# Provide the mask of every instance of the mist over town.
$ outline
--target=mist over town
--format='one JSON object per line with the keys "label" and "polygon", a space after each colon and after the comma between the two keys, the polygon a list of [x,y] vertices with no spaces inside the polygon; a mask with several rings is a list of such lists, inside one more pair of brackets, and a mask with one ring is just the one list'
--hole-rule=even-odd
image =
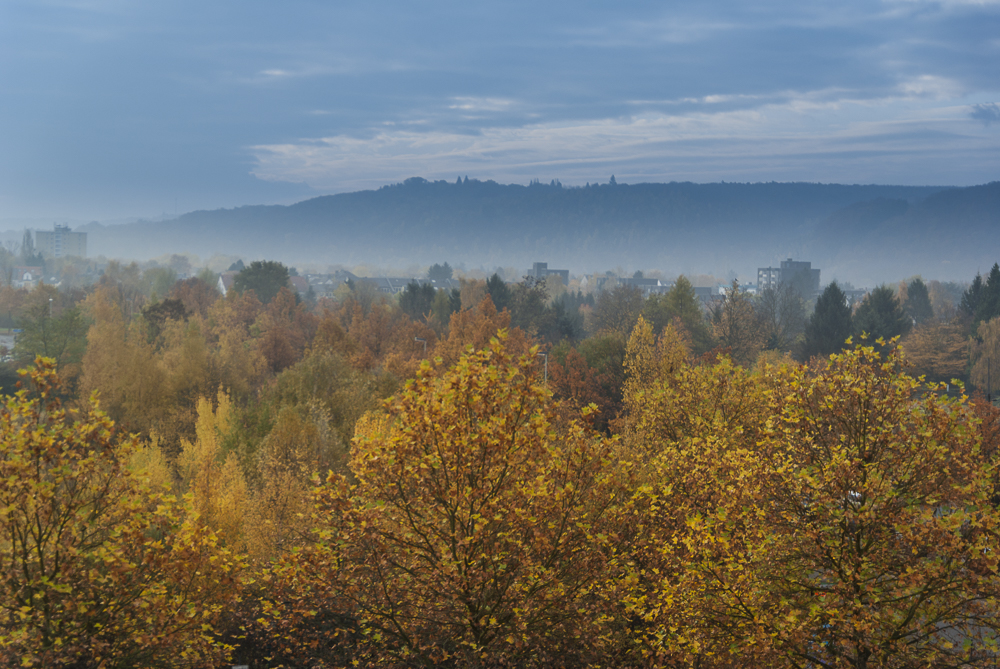
{"label": "mist over town", "polygon": [[246,1],[8,0],[0,18],[0,666],[79,669],[173,668],[720,669],[996,668],[1000,648],[1000,4],[995,0],[534,3]]}

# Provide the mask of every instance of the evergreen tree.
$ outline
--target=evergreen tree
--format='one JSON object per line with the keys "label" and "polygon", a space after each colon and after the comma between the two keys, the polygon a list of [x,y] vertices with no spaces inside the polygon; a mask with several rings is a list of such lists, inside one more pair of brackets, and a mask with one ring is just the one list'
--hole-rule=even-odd
{"label": "evergreen tree", "polygon": [[416,281],[411,281],[400,294],[399,301],[400,308],[414,321],[423,321],[425,316],[432,312],[435,295],[435,288],[430,284],[420,284]]}
{"label": "evergreen tree", "polygon": [[983,283],[981,275],[978,272],[972,283],[963,295],[959,306],[959,310],[962,315],[969,319],[973,319],[975,316],[982,297]]}
{"label": "evergreen tree", "polygon": [[907,298],[904,307],[907,314],[919,325],[933,318],[933,308],[932,308],[927,287],[919,277],[909,283],[907,290]]}
{"label": "evergreen tree", "polygon": [[453,270],[449,264],[446,262],[443,264],[435,264],[430,267],[428,271],[428,279],[435,281],[439,281],[451,279],[453,275]]}
{"label": "evergreen tree", "polygon": [[681,274],[667,293],[650,295],[647,299],[642,311],[643,318],[652,326],[654,334],[658,336],[665,326],[678,317],[690,337],[693,351],[697,356],[713,347],[712,335],[705,318],[694,288],[687,278]]}
{"label": "evergreen tree", "polygon": [[854,317],[854,331],[856,335],[867,334],[870,342],[881,338],[888,342],[891,338],[905,334],[912,328],[912,321],[903,310],[891,287],[884,284],[874,289],[863,301]]}
{"label": "evergreen tree", "polygon": [[486,282],[486,290],[498,312],[511,306],[512,291],[498,274],[494,273]]}
{"label": "evergreen tree", "polygon": [[835,281],[828,285],[816,302],[814,313],[806,325],[805,334],[805,353],[807,357],[828,355],[839,352],[845,348],[845,342],[852,333],[852,323],[851,310],[847,303],[846,296]]}
{"label": "evergreen tree", "polygon": [[996,262],[990,272],[982,289],[975,314],[975,323],[987,322],[1000,315],[1000,266]]}

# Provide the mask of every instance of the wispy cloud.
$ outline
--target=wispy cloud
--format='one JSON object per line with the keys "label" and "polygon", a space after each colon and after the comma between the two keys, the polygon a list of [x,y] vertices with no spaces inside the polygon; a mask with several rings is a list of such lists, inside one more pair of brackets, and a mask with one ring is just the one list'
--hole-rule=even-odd
{"label": "wispy cloud", "polygon": [[[901,111],[906,102],[896,98],[873,105],[871,101],[842,101],[837,105],[805,104],[801,99],[749,109],[679,115],[658,114],[570,123],[545,123],[513,128],[487,128],[475,136],[440,130],[421,131],[387,128],[370,137],[335,136],[283,144],[252,146],[257,163],[253,173],[260,179],[302,182],[324,192],[370,187],[416,175],[432,178],[452,178],[456,174],[471,174],[522,182],[532,178],[560,178],[568,185],[614,174],[635,180],[709,179],[746,180],[788,179],[811,163],[810,180],[865,180],[884,183],[951,183],[957,178],[938,163],[942,151],[965,152],[970,162],[982,166],[985,152],[1000,149],[1000,141],[970,129],[962,108],[940,108],[934,116],[921,110]],[[874,166],[877,154],[886,157],[881,169]]]}

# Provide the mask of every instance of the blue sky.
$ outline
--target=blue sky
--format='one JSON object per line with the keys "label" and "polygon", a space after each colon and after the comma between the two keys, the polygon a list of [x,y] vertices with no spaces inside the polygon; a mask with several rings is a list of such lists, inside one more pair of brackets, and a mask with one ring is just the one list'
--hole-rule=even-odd
{"label": "blue sky", "polygon": [[853,183],[971,185],[1000,179],[1000,0],[845,0],[804,3],[798,0],[631,2],[426,2],[327,0],[173,0],[166,2],[111,0],[5,0],[0,5],[0,219],[104,220],[261,203],[288,203],[321,194],[371,188],[415,176],[453,180],[459,175],[521,184],[535,178],[573,185],[616,178],[620,181],[807,181]]}

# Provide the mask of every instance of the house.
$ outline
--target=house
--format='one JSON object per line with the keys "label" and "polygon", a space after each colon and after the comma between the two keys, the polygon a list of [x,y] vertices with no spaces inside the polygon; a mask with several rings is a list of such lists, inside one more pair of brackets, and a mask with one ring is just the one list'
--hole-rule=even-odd
{"label": "house", "polygon": [[224,298],[228,292],[233,286],[234,278],[240,272],[231,270],[230,271],[222,272],[219,276],[217,284],[217,288]]}
{"label": "house", "polygon": [[42,267],[32,266],[17,266],[13,268],[11,283],[15,288],[33,288],[43,281]]}

